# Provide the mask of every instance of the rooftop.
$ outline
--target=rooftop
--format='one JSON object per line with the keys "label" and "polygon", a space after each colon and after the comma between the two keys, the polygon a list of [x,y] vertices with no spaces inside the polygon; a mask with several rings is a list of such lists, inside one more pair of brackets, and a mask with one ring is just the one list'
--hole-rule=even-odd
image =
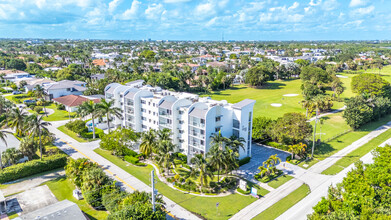
{"label": "rooftop", "polygon": [[53,204],[37,210],[20,216],[20,219],[27,220],[32,220],[30,219],[39,220],[70,220],[68,219],[77,220],[85,220],[87,219],[79,208],[75,203],[71,202],[68,200],[64,200]]}
{"label": "rooftop", "polygon": [[66,106],[71,107],[78,106],[87,101],[93,100],[92,101],[95,103],[99,103],[100,101],[100,99],[91,99],[84,97],[76,95],[66,95],[68,96],[64,96],[57,98],[53,99],[53,100]]}

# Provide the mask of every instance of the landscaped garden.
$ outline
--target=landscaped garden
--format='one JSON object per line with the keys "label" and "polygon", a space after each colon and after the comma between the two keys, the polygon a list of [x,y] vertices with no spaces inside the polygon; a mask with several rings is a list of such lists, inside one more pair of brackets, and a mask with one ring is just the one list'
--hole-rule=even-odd
{"label": "landscaped garden", "polygon": [[73,120],[64,125],[57,128],[59,130],[71,137],[79,142],[87,142],[95,140],[100,137],[103,136],[103,130],[99,129],[100,128],[95,128],[95,139],[93,139],[93,131],[88,131],[88,129],[86,126],[86,121],[80,120]]}

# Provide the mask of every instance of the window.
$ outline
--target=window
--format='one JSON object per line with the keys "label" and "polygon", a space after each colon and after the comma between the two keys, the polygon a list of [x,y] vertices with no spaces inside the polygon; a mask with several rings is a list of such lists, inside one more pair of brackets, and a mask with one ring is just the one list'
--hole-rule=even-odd
{"label": "window", "polygon": [[205,131],[204,130],[200,130],[201,135],[204,135],[205,133]]}
{"label": "window", "polygon": [[216,127],[215,130],[215,132],[219,132],[221,130],[220,127]]}
{"label": "window", "polygon": [[146,101],[145,100],[141,100],[141,104],[146,104]]}
{"label": "window", "polygon": [[141,118],[144,122],[146,119],[145,117],[141,117]]}
{"label": "window", "polygon": [[120,98],[124,97],[122,96],[124,95],[120,95]]}
{"label": "window", "polygon": [[151,114],[151,111],[149,109],[148,113]]}
{"label": "window", "polygon": [[143,126],[142,124],[142,128],[145,129],[148,127],[144,125]]}
{"label": "window", "polygon": [[151,122],[151,119],[149,119],[149,122]]}
{"label": "window", "polygon": [[204,145],[204,140],[201,140],[200,143],[202,145]]}
{"label": "window", "polygon": [[153,103],[153,107],[155,107],[155,103]]}
{"label": "window", "polygon": [[238,120],[234,119],[233,120],[233,126],[234,128],[239,129],[240,127],[240,122]]}
{"label": "window", "polygon": [[148,102],[148,105],[151,105],[151,102]]}
{"label": "window", "polygon": [[235,129],[233,129],[233,134],[235,137],[239,137],[239,131]]}
{"label": "window", "polygon": [[249,112],[249,121],[251,121],[252,117],[252,112]]}
{"label": "window", "polygon": [[184,133],[184,130],[179,130],[179,133],[182,134]]}
{"label": "window", "polygon": [[201,119],[200,122],[201,124],[205,124],[205,119]]}
{"label": "window", "polygon": [[221,116],[217,116],[215,120],[216,120],[216,122],[222,121],[221,120]]}
{"label": "window", "polygon": [[180,110],[179,113],[181,115],[185,112]]}
{"label": "window", "polygon": [[141,108],[141,112],[145,112],[147,111],[143,108]]}

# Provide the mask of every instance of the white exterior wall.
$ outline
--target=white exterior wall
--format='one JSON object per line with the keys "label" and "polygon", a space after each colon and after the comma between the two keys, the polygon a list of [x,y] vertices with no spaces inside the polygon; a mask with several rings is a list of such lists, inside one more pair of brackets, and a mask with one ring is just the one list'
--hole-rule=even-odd
{"label": "white exterior wall", "polygon": [[74,95],[83,95],[83,92],[77,91],[67,91],[67,89],[52,89],[48,90],[48,95],[52,95],[52,98],[56,98],[69,95],[73,94]]}
{"label": "white exterior wall", "polygon": [[[158,129],[169,128],[172,132],[172,138],[173,142],[177,147],[176,151],[182,151],[191,158],[194,154],[201,153],[207,153],[210,148],[210,138],[213,134],[218,133],[220,128],[222,136],[229,137],[234,134],[233,119],[238,120],[241,126],[234,132],[246,140],[245,146],[245,150],[240,149],[240,158],[246,157],[251,155],[251,148],[247,147],[251,145],[251,136],[252,114],[254,103],[248,102],[239,108],[235,108],[235,105],[228,104],[224,101],[216,101],[204,98],[196,101],[181,97],[181,95],[188,95],[190,94],[175,93],[167,91],[155,90],[151,87],[134,88],[113,83],[106,87],[105,92],[112,86],[112,97],[115,101],[114,106],[121,108],[123,112],[123,119],[115,118],[115,124],[130,127],[137,132],[147,131],[150,129],[160,130]],[[131,112],[127,100],[133,100],[133,115]],[[198,115],[191,112],[195,109],[199,111]],[[110,93],[106,92],[106,98],[110,97]],[[249,123],[249,114],[251,111],[250,124]],[[200,124],[201,120],[203,120],[204,124]],[[220,120],[215,119],[220,116]],[[194,118],[196,122],[190,120]]]}

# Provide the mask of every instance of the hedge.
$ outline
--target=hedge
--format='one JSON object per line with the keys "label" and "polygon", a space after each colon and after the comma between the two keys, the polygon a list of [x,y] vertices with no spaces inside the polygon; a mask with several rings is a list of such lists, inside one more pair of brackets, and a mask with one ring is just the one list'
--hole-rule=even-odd
{"label": "hedge", "polygon": [[239,166],[241,166],[250,162],[251,158],[250,157],[246,157],[240,160],[239,161]]}
{"label": "hedge", "polygon": [[144,166],[147,164],[139,162],[139,159],[135,157],[130,156],[126,156],[125,155],[124,160],[134,165],[139,166]]}
{"label": "hedge", "polygon": [[[92,139],[93,137],[93,133],[92,131],[90,132],[83,132],[79,135],[82,137],[86,139]],[[99,129],[100,128],[95,128],[95,132],[96,138],[100,138],[102,137],[104,133],[103,130]]]}
{"label": "hedge", "polygon": [[52,156],[46,157],[41,161],[40,159],[28,161],[28,162],[13,165],[4,169],[0,171],[0,183],[4,183],[26,177],[43,172],[59,168],[65,167],[67,160],[67,156],[64,154],[57,154]]}

